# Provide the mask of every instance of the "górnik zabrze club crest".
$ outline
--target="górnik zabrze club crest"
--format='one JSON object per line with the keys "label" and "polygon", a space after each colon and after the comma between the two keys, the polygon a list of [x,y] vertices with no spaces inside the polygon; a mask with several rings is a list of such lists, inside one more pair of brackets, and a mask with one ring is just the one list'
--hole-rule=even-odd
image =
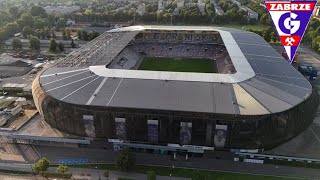
{"label": "g\u00f3rnik zabrze club crest", "polygon": [[293,1],[265,1],[266,8],[267,8],[269,13],[278,33],[281,42],[287,54],[289,63],[290,62],[291,64],[293,60],[298,47],[300,43],[305,31],[308,24],[314,8],[317,1],[300,1],[297,0]]}

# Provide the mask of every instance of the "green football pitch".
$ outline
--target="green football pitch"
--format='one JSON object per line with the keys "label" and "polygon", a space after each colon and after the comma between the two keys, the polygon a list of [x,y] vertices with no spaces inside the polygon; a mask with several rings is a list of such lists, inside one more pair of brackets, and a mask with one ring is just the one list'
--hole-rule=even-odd
{"label": "green football pitch", "polygon": [[163,71],[182,72],[190,72],[211,73],[215,73],[217,72],[217,68],[215,62],[211,60],[203,59],[188,59],[182,58],[184,59],[174,58],[167,58],[149,57],[145,57],[141,65],[139,66],[139,70]]}

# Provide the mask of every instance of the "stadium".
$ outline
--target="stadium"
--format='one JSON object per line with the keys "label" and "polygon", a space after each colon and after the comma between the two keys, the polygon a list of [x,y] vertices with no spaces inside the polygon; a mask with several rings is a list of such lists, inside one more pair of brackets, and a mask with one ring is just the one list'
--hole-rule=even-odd
{"label": "stadium", "polygon": [[182,146],[211,147],[219,149],[242,148],[272,148],[294,137],[307,128],[314,119],[319,102],[317,93],[307,79],[298,72],[271,47],[265,40],[255,33],[228,28],[192,26],[132,26],[108,31],[62,60],[52,67],[45,70],[34,80],[32,90],[35,103],[44,120],[53,127],[63,132],[82,137],[89,137],[134,145],[138,144],[150,147]]}

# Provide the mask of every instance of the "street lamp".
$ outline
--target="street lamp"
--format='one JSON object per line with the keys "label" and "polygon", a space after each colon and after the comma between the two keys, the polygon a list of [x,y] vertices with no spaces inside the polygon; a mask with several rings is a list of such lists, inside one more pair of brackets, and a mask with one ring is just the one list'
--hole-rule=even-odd
{"label": "street lamp", "polygon": [[98,170],[99,180],[101,180],[100,173],[100,172],[97,166],[94,168]]}

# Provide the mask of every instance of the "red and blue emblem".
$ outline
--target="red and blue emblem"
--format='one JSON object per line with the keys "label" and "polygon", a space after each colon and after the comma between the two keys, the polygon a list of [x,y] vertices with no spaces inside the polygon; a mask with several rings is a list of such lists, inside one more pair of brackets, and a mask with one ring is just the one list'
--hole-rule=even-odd
{"label": "red and blue emblem", "polygon": [[317,1],[300,1],[296,0],[294,1],[265,1],[266,8],[267,8],[269,13],[278,33],[281,42],[288,56],[288,60],[291,64],[293,60],[298,47],[304,34]]}

